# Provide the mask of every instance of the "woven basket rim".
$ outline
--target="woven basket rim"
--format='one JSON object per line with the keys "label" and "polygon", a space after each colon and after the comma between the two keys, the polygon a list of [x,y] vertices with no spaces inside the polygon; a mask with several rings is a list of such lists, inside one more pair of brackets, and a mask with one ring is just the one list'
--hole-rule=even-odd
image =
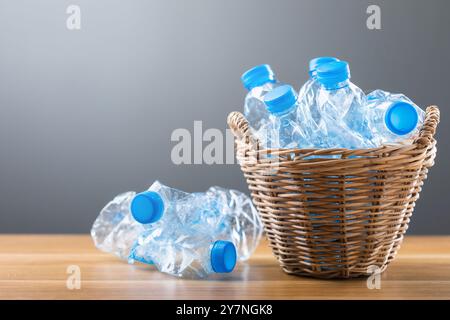
{"label": "woven basket rim", "polygon": [[[353,149],[339,148],[294,148],[290,149],[286,148],[262,149],[259,148],[260,144],[253,136],[247,120],[242,113],[234,111],[229,114],[227,122],[238,143],[245,145],[245,157],[257,162],[259,164],[265,161],[264,157],[268,155],[290,158],[283,161],[296,162],[321,163],[348,162],[366,160],[370,163],[372,156],[375,162],[380,154],[388,154],[388,157],[399,154],[404,154],[419,149],[427,149],[431,147],[435,147],[436,143],[434,136],[438,124],[440,120],[440,112],[438,107],[433,105],[427,108],[424,123],[417,138],[411,143],[390,143],[374,148]],[[320,156],[341,156],[338,158],[320,158]],[[319,156],[319,158],[311,158],[311,156]]]}

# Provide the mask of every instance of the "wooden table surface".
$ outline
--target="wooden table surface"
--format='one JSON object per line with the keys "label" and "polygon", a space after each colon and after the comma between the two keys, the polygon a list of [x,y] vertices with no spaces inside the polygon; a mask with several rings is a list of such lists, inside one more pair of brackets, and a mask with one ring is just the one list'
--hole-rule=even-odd
{"label": "wooden table surface", "polygon": [[[218,279],[197,281],[180,279],[159,273],[151,267],[140,265],[129,265],[96,249],[88,235],[0,235],[0,299],[374,299],[450,299],[450,236],[429,237],[408,236],[405,240],[396,259],[381,276],[381,289],[367,289],[367,279],[363,278],[347,280],[322,280],[287,275],[281,270],[266,243],[262,243],[249,262],[240,264],[234,272]],[[81,289],[67,289],[68,271],[72,265],[80,267]]]}

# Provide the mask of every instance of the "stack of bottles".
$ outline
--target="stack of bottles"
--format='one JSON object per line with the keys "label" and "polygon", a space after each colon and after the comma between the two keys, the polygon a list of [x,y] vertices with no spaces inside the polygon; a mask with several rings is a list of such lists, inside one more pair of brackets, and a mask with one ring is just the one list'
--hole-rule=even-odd
{"label": "stack of bottles", "polygon": [[362,90],[350,81],[351,78],[349,64],[334,57],[318,57],[309,62],[309,79],[297,93],[292,86],[279,82],[268,64],[257,66],[244,73],[241,78],[244,86],[248,91],[245,101],[244,114],[255,136],[265,149],[286,148],[336,148],[357,149],[372,148],[391,143],[406,143],[416,137],[424,121],[424,111],[403,94],[394,94],[380,90],[375,90],[366,96]]}
{"label": "stack of bottles", "polygon": [[256,248],[262,235],[262,223],[249,197],[238,191],[213,186],[203,193],[187,193],[164,185],[156,180],[147,191],[141,193],[129,192],[117,196],[103,208],[93,225],[91,235],[96,246],[103,251],[114,254],[130,263],[138,262],[154,265],[159,271],[180,277],[193,278],[205,278],[214,273],[227,273],[233,270],[237,260],[246,261]]}

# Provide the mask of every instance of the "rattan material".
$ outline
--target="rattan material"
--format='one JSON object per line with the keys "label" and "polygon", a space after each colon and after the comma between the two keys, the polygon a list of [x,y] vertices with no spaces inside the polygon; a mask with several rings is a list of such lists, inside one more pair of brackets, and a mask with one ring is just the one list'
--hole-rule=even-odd
{"label": "rattan material", "polygon": [[346,278],[369,275],[377,268],[383,272],[398,251],[429,168],[433,165],[436,152],[436,143],[434,136],[439,119],[439,108],[432,106],[427,108],[425,123],[417,139],[410,145],[392,145],[371,149],[348,150],[344,149],[316,149],[260,150],[249,129],[247,121],[241,113],[235,111],[228,116],[228,123],[236,140],[236,155],[249,187],[253,201],[261,216],[270,245],[283,270],[290,274],[329,278]]}

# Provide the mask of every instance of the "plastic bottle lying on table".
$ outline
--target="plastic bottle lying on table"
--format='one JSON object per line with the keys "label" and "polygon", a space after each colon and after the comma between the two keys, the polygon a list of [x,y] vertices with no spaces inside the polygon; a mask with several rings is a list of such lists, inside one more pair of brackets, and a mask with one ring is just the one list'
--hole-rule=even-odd
{"label": "plastic bottle lying on table", "polygon": [[233,243],[229,241],[217,240],[206,232],[200,232],[194,228],[180,228],[175,226],[171,229],[147,231],[139,237],[137,245],[132,249],[129,259],[131,264],[135,260],[144,263],[153,265],[161,272],[180,277],[187,278],[205,278],[214,273],[230,273],[234,268],[237,260],[236,253],[236,249]]}
{"label": "plastic bottle lying on table", "polygon": [[317,69],[317,80],[321,86],[317,94],[317,107],[321,116],[321,120],[324,121],[327,131],[326,143],[328,148],[344,148],[353,149],[374,147],[372,140],[373,136],[368,124],[366,98],[362,90],[350,82],[350,71],[348,63],[344,61],[336,61],[320,65]]}
{"label": "plastic bottle lying on table", "polygon": [[209,233],[212,237],[233,242],[237,249],[239,260],[247,260],[258,245],[263,229],[261,220],[249,197],[243,193],[218,187],[212,187],[203,193],[195,193],[189,194],[163,185],[157,181],[147,191],[136,195],[131,203],[130,209],[133,216],[137,221],[143,224],[145,229],[149,230],[148,234],[163,232],[166,228],[174,228],[178,226],[189,228],[205,233]]}
{"label": "plastic bottle lying on table", "polygon": [[91,236],[97,248],[105,252],[111,253],[124,260],[127,260],[132,246],[134,245],[138,235],[142,233],[145,229],[143,225],[134,220],[129,210],[130,204],[136,193],[134,192],[127,192],[117,196],[104,207],[95,221],[91,229]]}
{"label": "plastic bottle lying on table", "polygon": [[190,194],[164,185],[156,180],[148,191],[138,194],[134,192],[128,192],[117,196],[103,208],[93,225],[91,235],[96,246],[103,251],[116,255],[127,261],[132,247],[137,245],[137,240],[140,235],[144,234],[160,233],[166,229],[177,228],[193,228],[199,232],[208,233],[215,239],[229,240],[237,247],[240,260],[247,260],[258,245],[263,229],[261,220],[249,197],[241,192],[213,186],[204,193],[194,193]]}
{"label": "plastic bottle lying on table", "polygon": [[[142,232],[150,227],[157,228],[158,224],[149,225],[150,223],[158,221],[160,218],[161,210],[158,209],[158,205],[162,206],[164,202],[158,200],[162,198],[176,201],[189,195],[189,194],[179,190],[165,186],[156,181],[150,188],[154,193],[158,192],[153,203],[155,207],[154,211],[147,213],[147,220],[138,222],[131,214],[130,207],[132,202],[136,195],[136,192],[130,191],[117,196],[103,208],[94,223],[91,229],[91,236],[97,248],[105,252],[111,253],[124,260],[128,260],[130,252],[138,237]],[[168,212],[172,209],[169,205],[167,207]],[[178,216],[171,215],[167,216],[175,218]],[[179,223],[175,220],[174,223]]]}

